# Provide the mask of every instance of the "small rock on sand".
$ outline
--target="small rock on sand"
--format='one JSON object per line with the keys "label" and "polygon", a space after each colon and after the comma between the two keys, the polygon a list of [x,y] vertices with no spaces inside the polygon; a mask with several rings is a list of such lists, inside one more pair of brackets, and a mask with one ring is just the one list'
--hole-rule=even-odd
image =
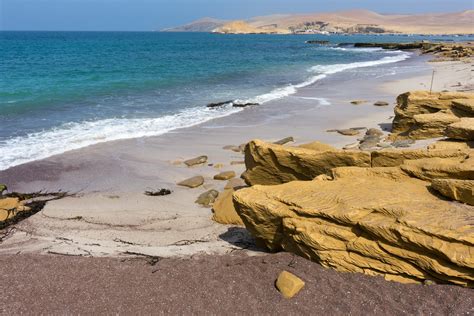
{"label": "small rock on sand", "polygon": [[287,271],[282,271],[279,275],[276,281],[276,286],[277,288],[285,298],[292,298],[305,286],[305,282],[298,277],[291,273]]}
{"label": "small rock on sand", "polygon": [[357,141],[356,143],[352,143],[344,146],[343,149],[345,150],[354,149],[358,147],[359,145],[359,144]]}
{"label": "small rock on sand", "polygon": [[371,128],[367,130],[366,135],[373,136],[382,136],[385,134],[380,130],[375,128]]}
{"label": "small rock on sand", "polygon": [[378,101],[374,103],[374,106],[388,106],[389,104],[388,102],[382,101]]}
{"label": "small rock on sand", "polygon": [[292,137],[287,137],[285,138],[284,138],[280,140],[274,142],[274,144],[281,145],[283,145],[290,142],[294,142],[294,138]]}
{"label": "small rock on sand", "polygon": [[233,178],[228,181],[224,188],[225,190],[230,189],[232,189],[245,186],[246,185],[244,181],[240,178]]}
{"label": "small rock on sand", "polygon": [[359,134],[361,133],[357,130],[351,129],[341,129],[336,131],[338,132],[338,133],[345,136],[354,136]]}
{"label": "small rock on sand", "polygon": [[214,189],[202,193],[196,200],[195,203],[202,205],[207,207],[214,203],[214,202],[219,194],[220,193],[216,190],[212,190]]}
{"label": "small rock on sand", "polygon": [[403,140],[397,140],[392,143],[392,146],[396,148],[402,148],[411,147],[409,146],[415,143],[415,141],[410,139],[407,139]]}
{"label": "small rock on sand", "polygon": [[218,163],[213,166],[215,169],[219,169],[225,166],[223,165],[225,164],[219,163]]}
{"label": "small rock on sand", "polygon": [[184,161],[184,162],[188,167],[200,164],[203,164],[207,162],[208,158],[207,156],[203,155],[198,157]]}
{"label": "small rock on sand", "polygon": [[358,105],[369,102],[366,100],[354,100],[350,102],[350,103],[354,105]]}
{"label": "small rock on sand", "polygon": [[234,178],[236,175],[237,174],[233,171],[224,171],[214,176],[214,179],[217,180],[228,180]]}
{"label": "small rock on sand", "polygon": [[230,165],[238,165],[245,164],[245,161],[232,161],[231,160]]}
{"label": "small rock on sand", "polygon": [[191,188],[195,188],[201,186],[204,182],[204,178],[201,176],[196,176],[182,181],[178,183],[178,185],[187,187]]}

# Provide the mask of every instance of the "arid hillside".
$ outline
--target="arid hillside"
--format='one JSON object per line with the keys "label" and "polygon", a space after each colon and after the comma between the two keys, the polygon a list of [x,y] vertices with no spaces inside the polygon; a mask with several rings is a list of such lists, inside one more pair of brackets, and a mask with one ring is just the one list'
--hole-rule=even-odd
{"label": "arid hillside", "polygon": [[210,23],[203,23],[202,19],[182,27],[169,29],[165,31],[197,31],[227,33],[394,33],[417,34],[474,34],[474,10],[452,13],[445,13],[410,15],[387,15],[365,10],[354,10],[329,13],[322,13],[283,15],[274,15],[255,17],[245,21],[203,20]]}

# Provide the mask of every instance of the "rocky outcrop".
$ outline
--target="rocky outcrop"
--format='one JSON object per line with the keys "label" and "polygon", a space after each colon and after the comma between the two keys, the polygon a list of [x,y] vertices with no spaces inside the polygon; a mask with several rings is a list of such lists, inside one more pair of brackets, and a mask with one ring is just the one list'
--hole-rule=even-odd
{"label": "rocky outcrop", "polygon": [[370,167],[370,152],[335,150],[322,150],[320,151],[294,147],[287,147],[268,143],[258,140],[253,140],[246,145],[245,154],[245,162],[247,169],[242,176],[248,185],[264,184],[269,185],[284,183],[296,180],[311,180],[317,176],[329,172],[332,168],[344,166],[351,166]]}
{"label": "rocky outcrop", "polygon": [[429,114],[420,114],[414,115],[413,120],[413,124],[408,132],[408,137],[412,139],[426,139],[439,137],[443,137],[445,133],[446,128],[451,124],[460,121],[460,118],[454,115],[448,111],[440,111],[435,113]]}
{"label": "rocky outcrop", "polygon": [[468,180],[446,179],[435,179],[432,183],[432,188],[436,190],[443,195],[451,199],[466,203],[470,205],[474,205],[474,180]]}
{"label": "rocky outcrop", "polygon": [[386,279],[404,282],[420,282],[427,280],[470,286],[474,286],[474,207],[445,201],[429,191],[430,182],[411,177],[398,167],[378,168],[343,167],[334,169],[327,175],[322,175],[311,181],[293,181],[282,185],[266,186],[257,186],[237,191],[234,195],[234,202],[238,212],[248,230],[271,250],[284,249],[319,262],[324,266],[347,272],[359,272],[371,275],[383,275]]}
{"label": "rocky outcrop", "polygon": [[401,169],[412,177],[430,181],[436,179],[461,179],[470,180],[474,179],[474,156],[470,156],[463,158],[454,158],[450,159],[434,158],[429,158],[414,160],[407,160],[401,165]]}
{"label": "rocky outcrop", "polygon": [[409,137],[414,139],[423,138],[430,138],[443,136],[446,127],[457,120],[455,117],[461,112],[451,111],[455,103],[464,102],[461,100],[474,99],[474,93],[450,92],[431,93],[428,91],[415,91],[405,93],[398,96],[397,101],[397,105],[395,108],[395,116],[392,127],[392,133],[396,135]]}
{"label": "rocky outcrop", "polygon": [[467,141],[474,141],[474,118],[463,118],[458,122],[454,123],[448,126],[446,130],[446,136],[447,136],[453,139]]}
{"label": "rocky outcrop", "polygon": [[31,209],[29,207],[25,206],[25,202],[20,200],[19,198],[4,198],[0,199],[0,224],[6,221],[15,217],[20,213],[23,212],[28,211]]}
{"label": "rocky outcrop", "polygon": [[459,117],[474,117],[474,99],[469,99],[453,100],[452,105],[452,109],[455,114]]}
{"label": "rocky outcrop", "polygon": [[213,215],[212,220],[218,223],[228,225],[243,225],[242,219],[240,217],[237,213],[234,206],[233,199],[234,188],[229,188],[220,193],[213,205]]}
{"label": "rocky outcrop", "polygon": [[378,151],[373,151],[371,154],[371,167],[393,167],[402,165],[407,160],[416,160],[428,158],[445,158],[464,159],[469,153],[469,149],[459,146],[459,148],[445,149],[402,149],[404,150],[396,149],[385,149]]}

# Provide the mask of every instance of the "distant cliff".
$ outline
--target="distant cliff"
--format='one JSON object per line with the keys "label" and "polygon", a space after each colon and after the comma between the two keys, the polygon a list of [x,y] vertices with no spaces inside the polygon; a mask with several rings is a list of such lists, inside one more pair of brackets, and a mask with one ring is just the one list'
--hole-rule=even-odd
{"label": "distant cliff", "polygon": [[474,34],[474,10],[452,13],[421,14],[415,15],[387,15],[365,10],[353,10],[330,13],[296,14],[286,15],[274,15],[257,17],[244,21],[229,21],[207,18],[199,20],[183,26],[167,29],[162,31],[203,32],[234,33],[244,34],[253,33],[276,33],[280,34],[293,33],[388,33],[415,34]]}

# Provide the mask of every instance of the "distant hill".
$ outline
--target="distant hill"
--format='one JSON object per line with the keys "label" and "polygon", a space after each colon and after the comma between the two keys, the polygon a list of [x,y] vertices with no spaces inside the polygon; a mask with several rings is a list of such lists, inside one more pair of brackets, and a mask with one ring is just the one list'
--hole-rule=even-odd
{"label": "distant hill", "polygon": [[255,17],[245,21],[229,21],[206,18],[179,27],[163,30],[168,31],[207,32],[232,33],[338,33],[393,33],[416,34],[474,34],[474,10],[468,10],[463,12],[409,15],[401,15],[381,14],[366,10],[352,10],[329,13],[291,14],[274,15]]}
{"label": "distant hill", "polygon": [[230,21],[228,21],[210,18],[203,18],[185,25],[180,26],[166,29],[162,30],[168,32],[211,32],[215,29],[220,27]]}

